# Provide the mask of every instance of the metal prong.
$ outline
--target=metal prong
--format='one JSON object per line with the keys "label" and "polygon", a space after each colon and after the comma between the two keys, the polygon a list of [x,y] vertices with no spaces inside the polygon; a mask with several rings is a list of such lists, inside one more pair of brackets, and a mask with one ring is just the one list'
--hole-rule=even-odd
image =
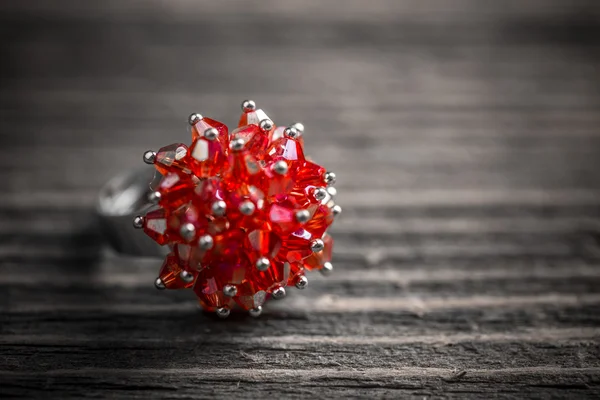
{"label": "metal prong", "polygon": [[260,129],[264,132],[267,132],[273,129],[274,125],[273,121],[272,121],[269,119],[264,119],[260,121],[259,125]]}
{"label": "metal prong", "polygon": [[296,287],[297,288],[301,290],[306,288],[308,285],[308,279],[305,277],[307,276],[301,275],[303,276],[299,276],[295,285]]}
{"label": "metal prong", "polygon": [[333,270],[333,266],[331,262],[325,262],[320,270],[321,274],[325,276],[329,275]]}
{"label": "metal prong", "polygon": [[226,307],[221,307],[216,309],[216,313],[218,317],[223,318],[223,319],[228,317],[230,314],[230,309]]}
{"label": "metal prong", "polygon": [[259,317],[262,313],[262,306],[256,306],[258,307],[249,310],[249,315],[256,318],[257,317]]}
{"label": "metal prong", "polygon": [[245,215],[248,216],[253,214],[255,210],[255,206],[253,202],[246,200],[240,204],[239,209],[240,212]]}
{"label": "metal prong", "polygon": [[241,105],[242,111],[246,112],[250,112],[255,110],[256,109],[256,105],[254,101],[252,100],[244,100]]}
{"label": "metal prong", "polygon": [[155,287],[160,290],[164,290],[166,287],[164,283],[161,279],[160,277],[157,277],[154,283]]}
{"label": "metal prong", "polygon": [[265,271],[269,268],[271,264],[268,258],[264,257],[260,257],[256,262],[255,264],[256,268],[260,271]]}
{"label": "metal prong", "polygon": [[316,253],[322,251],[324,248],[324,244],[323,240],[319,239],[315,239],[311,242],[310,246],[311,250]]}
{"label": "metal prong", "polygon": [[191,283],[195,278],[193,274],[185,270],[182,270],[179,275],[182,280],[187,283]]}
{"label": "metal prong", "polygon": [[160,202],[161,198],[161,193],[157,191],[153,192],[151,192],[148,196],[148,201],[153,204],[157,204]]}
{"label": "metal prong", "polygon": [[214,241],[211,235],[206,234],[202,236],[201,236],[198,241],[198,246],[203,250],[209,250],[213,247]]}
{"label": "metal prong", "polygon": [[213,215],[218,216],[220,217],[225,215],[227,205],[225,201],[221,200],[219,200],[214,202],[213,203],[211,207],[211,208]]}
{"label": "metal prong", "polygon": [[277,300],[282,299],[286,296],[286,293],[285,288],[280,286],[273,290],[272,293],[273,298]]}
{"label": "metal prong", "polygon": [[302,224],[308,222],[310,218],[310,213],[308,210],[304,209],[300,210],[298,210],[295,214],[295,216],[296,220]]}
{"label": "metal prong", "polygon": [[295,128],[301,136],[304,132],[305,128],[303,124],[299,122],[297,122],[293,124],[292,123],[291,127]]}
{"label": "metal prong", "polygon": [[228,284],[223,287],[223,294],[228,297],[232,297],[236,296],[237,292],[237,286]]}
{"label": "metal prong", "polygon": [[149,150],[145,152],[143,156],[143,161],[147,164],[152,164],[155,162],[156,158],[156,152],[151,150]]}
{"label": "metal prong", "polygon": [[324,199],[327,195],[328,194],[325,188],[315,188],[313,192],[313,195],[316,200],[320,201]]}
{"label": "metal prong", "polygon": [[231,141],[230,145],[230,149],[234,151],[239,151],[243,149],[245,145],[245,143],[244,139],[240,138],[239,138]]}
{"label": "metal prong", "polygon": [[332,211],[335,218],[341,214],[342,210],[341,206],[337,205],[336,205],[332,207]]}
{"label": "metal prong", "polygon": [[134,228],[138,229],[142,229],[144,224],[144,217],[137,215],[133,220],[133,224]]}
{"label": "metal prong", "polygon": [[207,129],[204,132],[204,137],[208,140],[212,141],[216,139],[218,137],[219,133],[217,129],[212,127]]}
{"label": "metal prong", "polygon": [[181,226],[180,231],[182,238],[189,242],[190,241],[194,238],[196,233],[196,229],[194,225],[191,223],[186,223]]}
{"label": "metal prong", "polygon": [[280,160],[273,164],[273,168],[272,166],[274,172],[280,175],[285,175],[288,171],[288,166],[286,162],[282,160]]}
{"label": "metal prong", "polygon": [[324,174],[324,180],[327,185],[334,185],[336,181],[336,174],[333,172],[332,172],[329,171]]}
{"label": "metal prong", "polygon": [[292,127],[286,127],[283,133],[284,137],[291,138],[293,139],[298,137],[299,135],[299,134],[296,128]]}
{"label": "metal prong", "polygon": [[190,125],[193,125],[203,119],[203,116],[200,114],[198,113],[194,113],[190,115],[188,121]]}

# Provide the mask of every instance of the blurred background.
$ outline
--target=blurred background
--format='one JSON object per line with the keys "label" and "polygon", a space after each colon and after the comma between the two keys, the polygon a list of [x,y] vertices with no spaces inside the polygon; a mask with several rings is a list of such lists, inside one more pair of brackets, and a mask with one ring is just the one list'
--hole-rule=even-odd
{"label": "blurred background", "polygon": [[[599,335],[600,261],[600,3],[596,0],[280,0],[276,1],[110,0],[96,1],[40,0],[0,2],[0,129],[2,184],[0,199],[0,261],[4,331],[15,339],[48,329],[28,313],[45,311],[76,324],[51,326],[83,335],[116,334],[125,325],[136,335],[135,319],[112,322],[109,308],[102,326],[78,326],[78,312],[135,304],[160,321],[164,316],[151,305],[176,305],[179,312],[193,308],[192,293],[156,294],[151,286],[159,264],[98,258],[103,245],[94,215],[94,202],[100,186],[118,172],[142,166],[142,152],[176,142],[190,143],[186,116],[195,111],[233,126],[239,117],[241,100],[252,98],[279,125],[303,121],[307,154],[337,174],[338,201],[345,213],[334,226],[336,274],[328,282],[316,276],[309,291],[273,307],[283,313],[270,322],[283,331],[297,323],[284,318],[314,322],[311,332],[317,335],[350,334],[402,335],[452,332],[570,329],[592,326],[591,337]],[[463,366],[484,367],[490,358],[510,356],[512,365],[554,365],[597,366],[597,340],[588,350],[575,347],[559,357],[538,349],[516,352],[502,351],[461,361]],[[416,365],[424,358],[404,359],[405,355],[379,361],[379,366]],[[156,322],[144,335],[171,335],[169,328]],[[150,365],[153,361],[118,354],[112,360]],[[242,336],[261,328],[226,325]],[[430,365],[456,365],[430,355]],[[405,313],[432,316],[414,321]],[[435,310],[456,307],[441,317]],[[519,306],[518,316],[507,310]]]}

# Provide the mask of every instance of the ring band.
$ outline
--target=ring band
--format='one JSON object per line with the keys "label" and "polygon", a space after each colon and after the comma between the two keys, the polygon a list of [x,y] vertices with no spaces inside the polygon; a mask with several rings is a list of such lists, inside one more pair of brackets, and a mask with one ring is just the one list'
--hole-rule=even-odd
{"label": "ring band", "polygon": [[144,214],[157,206],[148,203],[147,197],[150,192],[149,182],[153,181],[154,173],[153,169],[144,168],[117,175],[104,185],[100,191],[96,207],[99,220],[106,237],[113,249],[124,255],[143,257],[162,258],[170,252],[168,246],[161,246],[146,235],[133,233],[132,221],[136,215]]}

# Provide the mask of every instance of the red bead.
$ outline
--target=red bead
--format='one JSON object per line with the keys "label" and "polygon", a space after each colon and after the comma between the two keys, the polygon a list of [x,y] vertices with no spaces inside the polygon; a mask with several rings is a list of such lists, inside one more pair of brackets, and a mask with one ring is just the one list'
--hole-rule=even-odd
{"label": "red bead", "polygon": [[324,248],[319,252],[312,254],[308,257],[302,262],[302,266],[308,270],[322,269],[324,262],[330,262],[332,258],[333,244],[333,239],[329,234],[325,234],[322,239],[324,243]]}
{"label": "red bead", "polygon": [[161,208],[147,213],[144,218],[144,222],[143,229],[145,233],[159,244],[164,245],[169,242],[169,238],[167,234],[167,219],[166,215],[165,210]]}
{"label": "red bead", "polygon": [[164,176],[157,189],[160,194],[160,199],[159,203],[163,208],[172,209],[176,208],[190,201],[193,195],[194,189],[196,185],[191,176],[183,173],[171,172]]}
{"label": "red bead", "polygon": [[256,125],[248,125],[235,129],[231,134],[231,140],[242,139],[245,144],[244,149],[258,159],[262,159],[267,148],[268,144],[268,136]]}
{"label": "red bead", "polygon": [[[189,288],[193,286],[193,279],[190,283],[185,281],[181,278],[180,274],[183,270],[176,255],[170,253],[166,258],[163,264],[159,273],[159,277],[164,285],[168,289],[176,289]],[[195,272],[190,272],[194,277],[198,274]]]}
{"label": "red bead", "polygon": [[163,176],[171,172],[180,172],[190,173],[189,162],[188,148],[185,144],[177,143],[161,148],[156,154],[154,164],[156,168]]}
{"label": "red bead", "polygon": [[204,134],[207,129],[214,128],[218,131],[218,140],[228,147],[228,129],[226,125],[218,121],[205,117],[193,124],[191,129],[192,137],[192,141],[196,141],[200,137],[204,136]]}
{"label": "red bead", "polygon": [[200,137],[195,140],[190,148],[189,152],[191,160],[190,163],[190,167],[193,173],[199,178],[205,178],[212,177],[220,173],[227,160],[227,158],[224,145],[220,139],[209,140],[203,137]]}

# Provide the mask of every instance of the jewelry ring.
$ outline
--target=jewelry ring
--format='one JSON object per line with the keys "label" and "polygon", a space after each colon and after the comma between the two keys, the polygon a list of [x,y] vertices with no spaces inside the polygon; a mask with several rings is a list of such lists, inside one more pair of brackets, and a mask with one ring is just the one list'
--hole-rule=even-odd
{"label": "jewelry ring", "polygon": [[[282,299],[289,285],[303,290],[307,285],[306,271],[319,270],[327,275],[333,269],[331,262],[333,239],[326,231],[341,210],[335,203],[335,174],[304,157],[303,142],[304,125],[298,123],[285,127],[277,127],[267,115],[250,100],[242,102],[242,114],[237,128],[230,133],[224,124],[198,114],[189,117],[193,143],[189,147],[181,143],[172,144],[157,151],[145,151],[143,161],[156,167],[117,176],[101,189],[97,207],[101,222],[112,246],[123,254],[151,257],[165,257],[155,282],[157,289],[193,289],[202,307],[224,318],[236,307],[246,310],[253,316],[261,315],[263,303],[269,298]],[[142,230],[145,234],[131,230],[131,220],[135,228]]]}

